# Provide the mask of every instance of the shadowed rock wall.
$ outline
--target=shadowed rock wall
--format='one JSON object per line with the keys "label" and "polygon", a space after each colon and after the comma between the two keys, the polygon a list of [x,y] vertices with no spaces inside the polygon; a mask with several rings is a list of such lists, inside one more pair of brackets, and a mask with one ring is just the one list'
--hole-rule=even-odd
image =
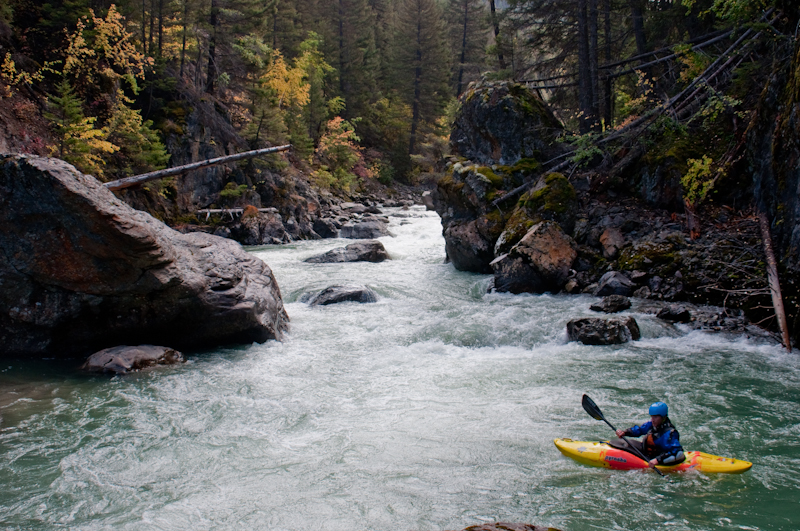
{"label": "shadowed rock wall", "polygon": [[0,355],[45,355],[68,356],[122,344],[162,344],[181,349],[202,348],[229,342],[260,342],[280,337],[289,325],[279,290],[269,267],[232,241],[201,233],[180,234],[149,215],[125,205],[94,178],[80,173],[62,160],[0,154]]}

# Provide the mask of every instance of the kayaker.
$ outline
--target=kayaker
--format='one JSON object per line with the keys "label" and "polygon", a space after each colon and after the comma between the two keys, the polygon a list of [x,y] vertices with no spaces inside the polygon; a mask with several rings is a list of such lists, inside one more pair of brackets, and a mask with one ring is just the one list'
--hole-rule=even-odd
{"label": "kayaker", "polygon": [[[672,424],[668,416],[668,405],[663,402],[655,402],[648,408],[651,419],[640,426],[636,425],[625,430],[617,429],[616,433],[618,437],[629,436],[636,437],[645,436],[642,441],[628,441],[635,446],[650,460],[648,465],[652,468],[658,465],[674,465],[684,461],[685,457],[679,438],[679,433]],[[613,446],[624,449],[626,445],[624,440],[618,440]]]}

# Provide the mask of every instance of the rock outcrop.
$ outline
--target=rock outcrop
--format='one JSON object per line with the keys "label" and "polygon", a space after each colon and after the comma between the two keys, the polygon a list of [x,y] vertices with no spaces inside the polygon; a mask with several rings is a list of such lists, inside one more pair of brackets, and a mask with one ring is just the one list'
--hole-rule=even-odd
{"label": "rock outcrop", "polygon": [[363,261],[377,263],[384,261],[390,258],[382,243],[376,240],[370,240],[351,244],[341,248],[336,248],[320,255],[313,256],[304,260],[304,262],[311,263],[331,263],[354,262]]}
{"label": "rock outcrop", "polygon": [[120,346],[104,349],[91,355],[81,368],[87,371],[120,374],[125,374],[160,365],[171,365],[185,362],[182,353],[168,347],[149,345],[140,345],[138,346]]}
{"label": "rock outcrop", "polygon": [[587,345],[602,345],[621,344],[633,340],[638,340],[641,336],[638,325],[633,317],[628,317],[620,319],[583,318],[572,320],[567,323],[567,333],[570,341],[578,341]]}
{"label": "rock outcrop", "polygon": [[227,343],[261,342],[280,337],[289,325],[279,289],[268,265],[243,250],[237,242],[202,233],[182,234],[122,202],[93,177],[82,174],[63,161],[36,157],[3,155],[0,159],[0,337],[3,355],[44,355],[67,356],[117,345],[146,343],[170,345],[181,350]]}

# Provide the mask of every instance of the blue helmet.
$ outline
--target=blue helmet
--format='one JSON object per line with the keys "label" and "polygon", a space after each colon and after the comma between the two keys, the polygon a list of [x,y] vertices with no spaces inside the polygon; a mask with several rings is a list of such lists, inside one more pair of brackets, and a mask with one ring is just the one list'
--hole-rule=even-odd
{"label": "blue helmet", "polygon": [[666,417],[668,413],[668,407],[666,403],[658,401],[652,404],[649,408],[649,415],[653,416],[658,415],[664,417]]}

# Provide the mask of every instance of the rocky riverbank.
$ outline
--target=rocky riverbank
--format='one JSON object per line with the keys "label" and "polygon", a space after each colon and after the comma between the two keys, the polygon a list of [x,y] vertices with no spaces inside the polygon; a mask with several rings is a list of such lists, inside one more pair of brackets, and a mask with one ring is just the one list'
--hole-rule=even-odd
{"label": "rocky riverbank", "polygon": [[[520,86],[507,83],[485,83],[472,86],[461,100],[461,112],[451,137],[452,157],[447,175],[439,181],[434,197],[435,209],[441,215],[448,259],[460,270],[494,274],[493,290],[517,293],[569,292],[602,296],[614,293],[662,303],[684,302],[715,307],[708,312],[756,322],[766,327],[774,326],[764,266],[764,256],[756,216],[751,208],[738,209],[722,204],[710,204],[687,220],[687,214],[675,206],[682,204],[680,183],[670,160],[654,166],[653,157],[642,159],[639,165],[608,166],[598,169],[573,171],[568,175],[544,171],[542,162],[559,157],[558,129],[543,102]],[[483,116],[484,124],[478,133],[460,123],[472,116]],[[525,131],[526,140],[499,133],[506,130]],[[464,131],[475,133],[466,140]]]}

